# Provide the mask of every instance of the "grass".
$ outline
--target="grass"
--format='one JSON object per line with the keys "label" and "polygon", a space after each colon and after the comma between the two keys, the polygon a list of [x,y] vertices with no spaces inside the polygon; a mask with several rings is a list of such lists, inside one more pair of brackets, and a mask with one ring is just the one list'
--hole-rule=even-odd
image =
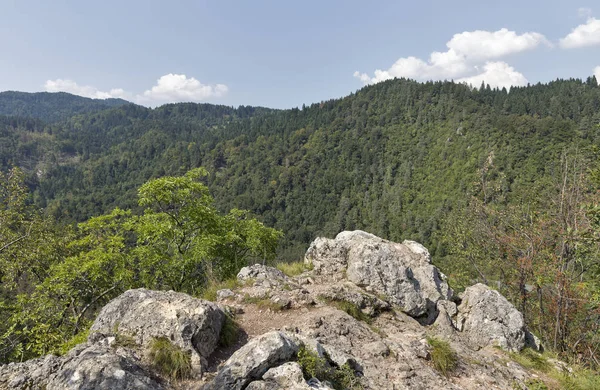
{"label": "grass", "polygon": [[209,282],[202,293],[201,298],[209,301],[213,301],[213,302],[217,300],[217,291],[224,289],[228,289],[233,290],[243,285],[234,277],[223,281],[219,281],[213,280]]}
{"label": "grass", "polygon": [[448,342],[434,337],[427,337],[427,341],[431,348],[431,358],[435,369],[437,370],[445,376],[448,377],[450,373],[456,369],[458,365],[458,357],[455,351],[453,350]]}
{"label": "grass", "polygon": [[172,380],[178,380],[187,379],[192,376],[191,358],[190,354],[172,343],[171,341],[164,337],[154,338],[150,344],[149,356],[152,364],[161,374],[168,377]]}
{"label": "grass", "polygon": [[291,263],[281,262],[276,264],[276,268],[281,271],[287,276],[292,277],[300,274],[308,270],[313,270],[312,264],[307,264],[302,261],[296,262],[289,262]]}
{"label": "grass", "polygon": [[329,381],[335,390],[362,390],[363,388],[361,381],[354,370],[347,363],[340,367],[334,367],[329,364],[326,359],[317,355],[317,353],[303,346],[299,349],[298,356],[298,362],[302,369],[305,380],[308,380],[314,377],[322,381]]}
{"label": "grass", "polygon": [[343,300],[333,300],[329,298],[323,296],[319,296],[319,300],[320,299],[337,308],[345,312],[357,320],[364,322],[368,324],[371,324],[373,320],[370,316],[364,313],[358,306],[351,302]]}
{"label": "grass", "polygon": [[529,348],[526,348],[521,351],[517,353],[510,353],[509,356],[516,362],[525,368],[538,370],[542,372],[547,373],[553,368],[552,364],[548,362],[548,360],[545,355],[540,354]]}
{"label": "grass", "polygon": [[580,368],[575,368],[573,373],[568,373],[560,372],[556,370],[549,374],[560,383],[561,389],[566,390],[595,390],[600,389],[600,373],[589,370]]}
{"label": "grass", "polygon": [[228,347],[234,345],[238,338],[239,332],[239,325],[235,321],[232,315],[226,315],[225,319],[220,332],[219,339],[219,346],[224,347]]}
{"label": "grass", "polygon": [[266,310],[269,309],[273,311],[280,311],[285,309],[285,306],[278,303],[274,302],[267,297],[263,296],[264,297],[253,297],[248,294],[245,294],[243,300],[244,303],[250,304],[254,304],[260,309]]}

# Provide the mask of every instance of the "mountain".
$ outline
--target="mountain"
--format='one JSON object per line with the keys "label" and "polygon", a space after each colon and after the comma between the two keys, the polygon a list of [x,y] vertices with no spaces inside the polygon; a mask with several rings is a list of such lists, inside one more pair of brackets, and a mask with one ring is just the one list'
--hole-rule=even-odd
{"label": "mountain", "polygon": [[421,83],[400,79],[366,87],[349,96],[287,111],[248,107],[235,108],[205,104],[172,104],[153,109],[128,104],[48,124],[3,124],[0,142],[10,145],[3,149],[2,167],[12,164],[29,167],[29,182],[38,203],[59,219],[80,221],[116,207],[136,207],[135,189],[149,178],[181,174],[194,167],[205,166],[211,173],[207,181],[220,209],[235,207],[252,210],[270,225],[282,230],[287,235],[280,254],[289,258],[299,257],[312,236],[331,235],[345,229],[366,229],[389,239],[413,238],[427,244],[435,255],[443,255],[446,249],[436,235],[446,213],[461,207],[473,195],[488,203],[518,204],[536,188],[559,175],[561,155],[570,150],[587,151],[600,141],[600,90],[596,83],[577,80],[564,80],[507,90],[477,89],[449,82]]}
{"label": "mountain", "polygon": [[26,117],[41,119],[47,122],[55,122],[66,119],[75,115],[95,112],[130,103],[122,99],[91,99],[62,92],[54,93],[43,92],[33,93],[29,93],[13,91],[0,92],[0,115]]}

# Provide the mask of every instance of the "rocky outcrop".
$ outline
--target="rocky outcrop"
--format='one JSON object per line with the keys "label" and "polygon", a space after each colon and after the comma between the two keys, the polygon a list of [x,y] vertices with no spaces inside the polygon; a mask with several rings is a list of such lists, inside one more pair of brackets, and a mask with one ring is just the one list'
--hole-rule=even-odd
{"label": "rocky outcrop", "polygon": [[482,348],[491,345],[496,345],[510,351],[520,351],[525,345],[526,329],[522,314],[498,292],[482,284],[477,284],[466,289],[462,297],[462,303],[458,306],[457,329],[464,333],[466,342],[476,348]]}
{"label": "rocky outcrop", "polygon": [[282,332],[270,332],[252,340],[234,353],[224,364],[213,381],[203,389],[206,390],[213,390],[224,389],[239,390],[245,388],[246,385],[253,380],[260,379],[270,368],[275,367],[292,359],[298,353],[298,345],[290,338]]}
{"label": "rocky outcrop", "polygon": [[202,372],[203,362],[214,350],[217,345],[221,328],[225,318],[224,312],[214,303],[193,298],[188,295],[171,291],[166,292],[141,289],[135,289],[126,292],[109,302],[100,312],[90,330],[89,341],[96,341],[108,336],[123,334],[133,337],[139,345],[147,345],[153,338],[164,337],[190,353],[192,357],[192,365],[199,376]]}
{"label": "rocky outcrop", "polygon": [[288,362],[270,369],[263,375],[262,380],[251,382],[245,390],[332,390],[332,388],[322,383],[314,377],[308,382],[304,380],[302,369],[298,363],[294,362]]}
{"label": "rocky outcrop", "polygon": [[165,389],[158,378],[146,369],[141,367],[139,359],[123,349],[119,350],[103,343],[87,345],[80,345],[64,357],[59,370],[49,378],[47,389],[81,390],[110,390],[114,389],[133,390],[160,390]]}
{"label": "rocky outcrop", "polygon": [[438,314],[436,305],[439,300],[450,300],[453,294],[447,283],[445,276],[433,265],[428,250],[414,241],[406,241],[401,244],[388,241],[362,231],[354,231],[339,233],[334,240],[318,238],[310,246],[305,257],[305,262],[312,264],[316,274],[337,278],[344,277],[358,286],[388,297],[390,302],[411,316],[421,318],[424,323],[432,323]]}
{"label": "rocky outcrop", "polygon": [[0,366],[0,389],[17,389],[42,390],[47,388],[46,385],[49,377],[57,371],[61,363],[61,359],[53,355],[47,355],[45,357],[34,359],[21,363],[11,363],[6,365]]}

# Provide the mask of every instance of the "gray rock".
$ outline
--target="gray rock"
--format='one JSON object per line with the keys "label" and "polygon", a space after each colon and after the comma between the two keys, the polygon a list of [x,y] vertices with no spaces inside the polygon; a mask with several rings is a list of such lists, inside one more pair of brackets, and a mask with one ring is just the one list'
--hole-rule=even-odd
{"label": "gray rock", "polygon": [[238,280],[244,282],[252,280],[255,286],[260,286],[268,288],[276,287],[288,283],[292,283],[291,279],[286,276],[283,272],[275,268],[258,264],[242,268],[237,275]]}
{"label": "gray rock", "polygon": [[391,303],[400,307],[402,311],[414,317],[423,317],[425,323],[431,324],[437,316],[436,301],[450,299],[453,294],[447,283],[444,275],[433,265],[428,251],[421,245],[413,241],[406,241],[400,244],[384,240],[366,232],[353,231],[339,233],[334,240],[319,238],[313,242],[306,253],[305,260],[313,265],[315,273],[321,275],[337,275],[345,273],[348,280],[363,288],[369,287],[374,293],[386,295]]}
{"label": "gray rock", "polygon": [[222,289],[217,291],[217,301],[221,302],[219,301],[225,300],[229,298],[235,297],[235,293],[232,290],[228,289]]}
{"label": "gray rock", "polygon": [[482,348],[492,344],[510,351],[520,351],[525,345],[525,326],[522,314],[498,292],[480,283],[466,289],[462,298],[462,303],[458,306],[457,325],[458,329],[463,332],[467,343],[476,348]]}
{"label": "gray rock", "polygon": [[247,384],[254,380],[260,379],[270,368],[275,367],[292,359],[296,356],[299,347],[296,342],[285,334],[278,331],[273,331],[262,335],[251,340],[245,345],[235,352],[224,364],[211,383],[204,387],[205,390],[213,390],[222,389],[239,390],[245,388]]}
{"label": "gray rock", "polygon": [[61,359],[53,355],[48,355],[43,357],[31,360],[21,363],[13,363],[0,366],[0,389],[29,390],[42,390],[47,388],[47,383],[49,376],[57,371],[61,363]]}
{"label": "gray rock", "polygon": [[73,349],[63,359],[60,369],[49,378],[47,389],[76,390],[110,390],[114,389],[133,390],[155,390],[164,389],[156,377],[141,367],[135,357],[101,344],[84,344]]}
{"label": "gray rock", "polygon": [[192,366],[198,375],[202,372],[202,363],[214,350],[217,345],[221,328],[225,318],[225,313],[214,303],[194,298],[188,295],[171,291],[167,292],[141,289],[127,291],[107,304],[100,312],[90,330],[89,340],[93,342],[116,333],[121,333],[134,337],[137,343],[144,345],[157,337],[165,337],[178,346],[192,354]]}
{"label": "gray rock", "polygon": [[526,347],[533,349],[535,351],[540,352],[540,353],[544,351],[544,347],[540,339],[534,334],[527,330],[526,329],[525,337],[525,341]]}

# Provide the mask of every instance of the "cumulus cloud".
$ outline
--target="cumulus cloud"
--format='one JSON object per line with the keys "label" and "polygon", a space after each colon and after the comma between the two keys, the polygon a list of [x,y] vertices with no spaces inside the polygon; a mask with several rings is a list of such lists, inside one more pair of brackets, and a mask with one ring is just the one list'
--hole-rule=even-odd
{"label": "cumulus cloud", "polygon": [[566,36],[558,41],[561,48],[567,49],[584,47],[596,45],[600,45],[600,19],[589,17],[586,23],[576,27]]}
{"label": "cumulus cloud", "polygon": [[474,87],[479,87],[483,82],[492,86],[500,88],[504,87],[508,89],[512,86],[522,86],[527,85],[528,81],[523,74],[517,71],[505,62],[487,62],[484,66],[482,72],[473,76],[458,79],[457,82],[466,83]]}
{"label": "cumulus cloud", "polygon": [[137,95],[136,100],[142,103],[153,105],[171,102],[194,102],[203,101],[215,97],[223,97],[228,91],[228,87],[223,84],[209,85],[203,84],[193,77],[188,78],[185,74],[168,74],[159,78],[156,84],[150,89],[145,91],[143,94]]}
{"label": "cumulus cloud", "polygon": [[97,99],[118,98],[126,98],[127,94],[123,89],[119,88],[112,89],[108,92],[99,90],[93,86],[79,85],[74,80],[64,79],[58,79],[54,80],[47,80],[44,85],[45,92],[66,92],[85,97]]}
{"label": "cumulus cloud", "polygon": [[[478,72],[478,66],[484,66],[483,74],[489,76],[490,80],[485,82],[495,86],[502,86],[498,84],[493,84],[497,81],[502,83],[506,80],[521,80],[522,75],[509,66],[497,66],[498,62],[485,62],[509,55],[533,49],[541,45],[551,46],[550,42],[542,34],[535,32],[527,32],[520,35],[513,31],[504,28],[493,32],[480,30],[463,32],[454,35],[451,40],[446,43],[447,51],[443,52],[432,52],[427,61],[414,57],[404,57],[399,59],[387,70],[376,69],[373,76],[356,71],[353,75],[366,84],[379,82],[396,77],[404,77],[419,80],[433,80],[476,77],[480,75],[470,76],[472,74]],[[503,70],[506,74],[500,75]],[[521,77],[516,77],[517,72]]]}
{"label": "cumulus cloud", "polygon": [[599,83],[600,83],[600,66],[596,66],[598,67],[595,67],[593,73],[594,71],[594,75]]}
{"label": "cumulus cloud", "polygon": [[156,85],[140,94],[134,94],[126,91],[120,88],[111,89],[110,91],[102,91],[92,86],[80,85],[73,80],[65,79],[47,80],[44,86],[45,91],[50,92],[66,92],[81,96],[98,99],[117,98],[121,98],[145,105],[151,106],[155,106],[166,103],[177,102],[195,102],[204,101],[210,98],[216,98],[224,96],[228,91],[228,87],[223,84],[209,85],[203,84],[193,77],[188,77],[182,74],[167,74],[158,79]]}

